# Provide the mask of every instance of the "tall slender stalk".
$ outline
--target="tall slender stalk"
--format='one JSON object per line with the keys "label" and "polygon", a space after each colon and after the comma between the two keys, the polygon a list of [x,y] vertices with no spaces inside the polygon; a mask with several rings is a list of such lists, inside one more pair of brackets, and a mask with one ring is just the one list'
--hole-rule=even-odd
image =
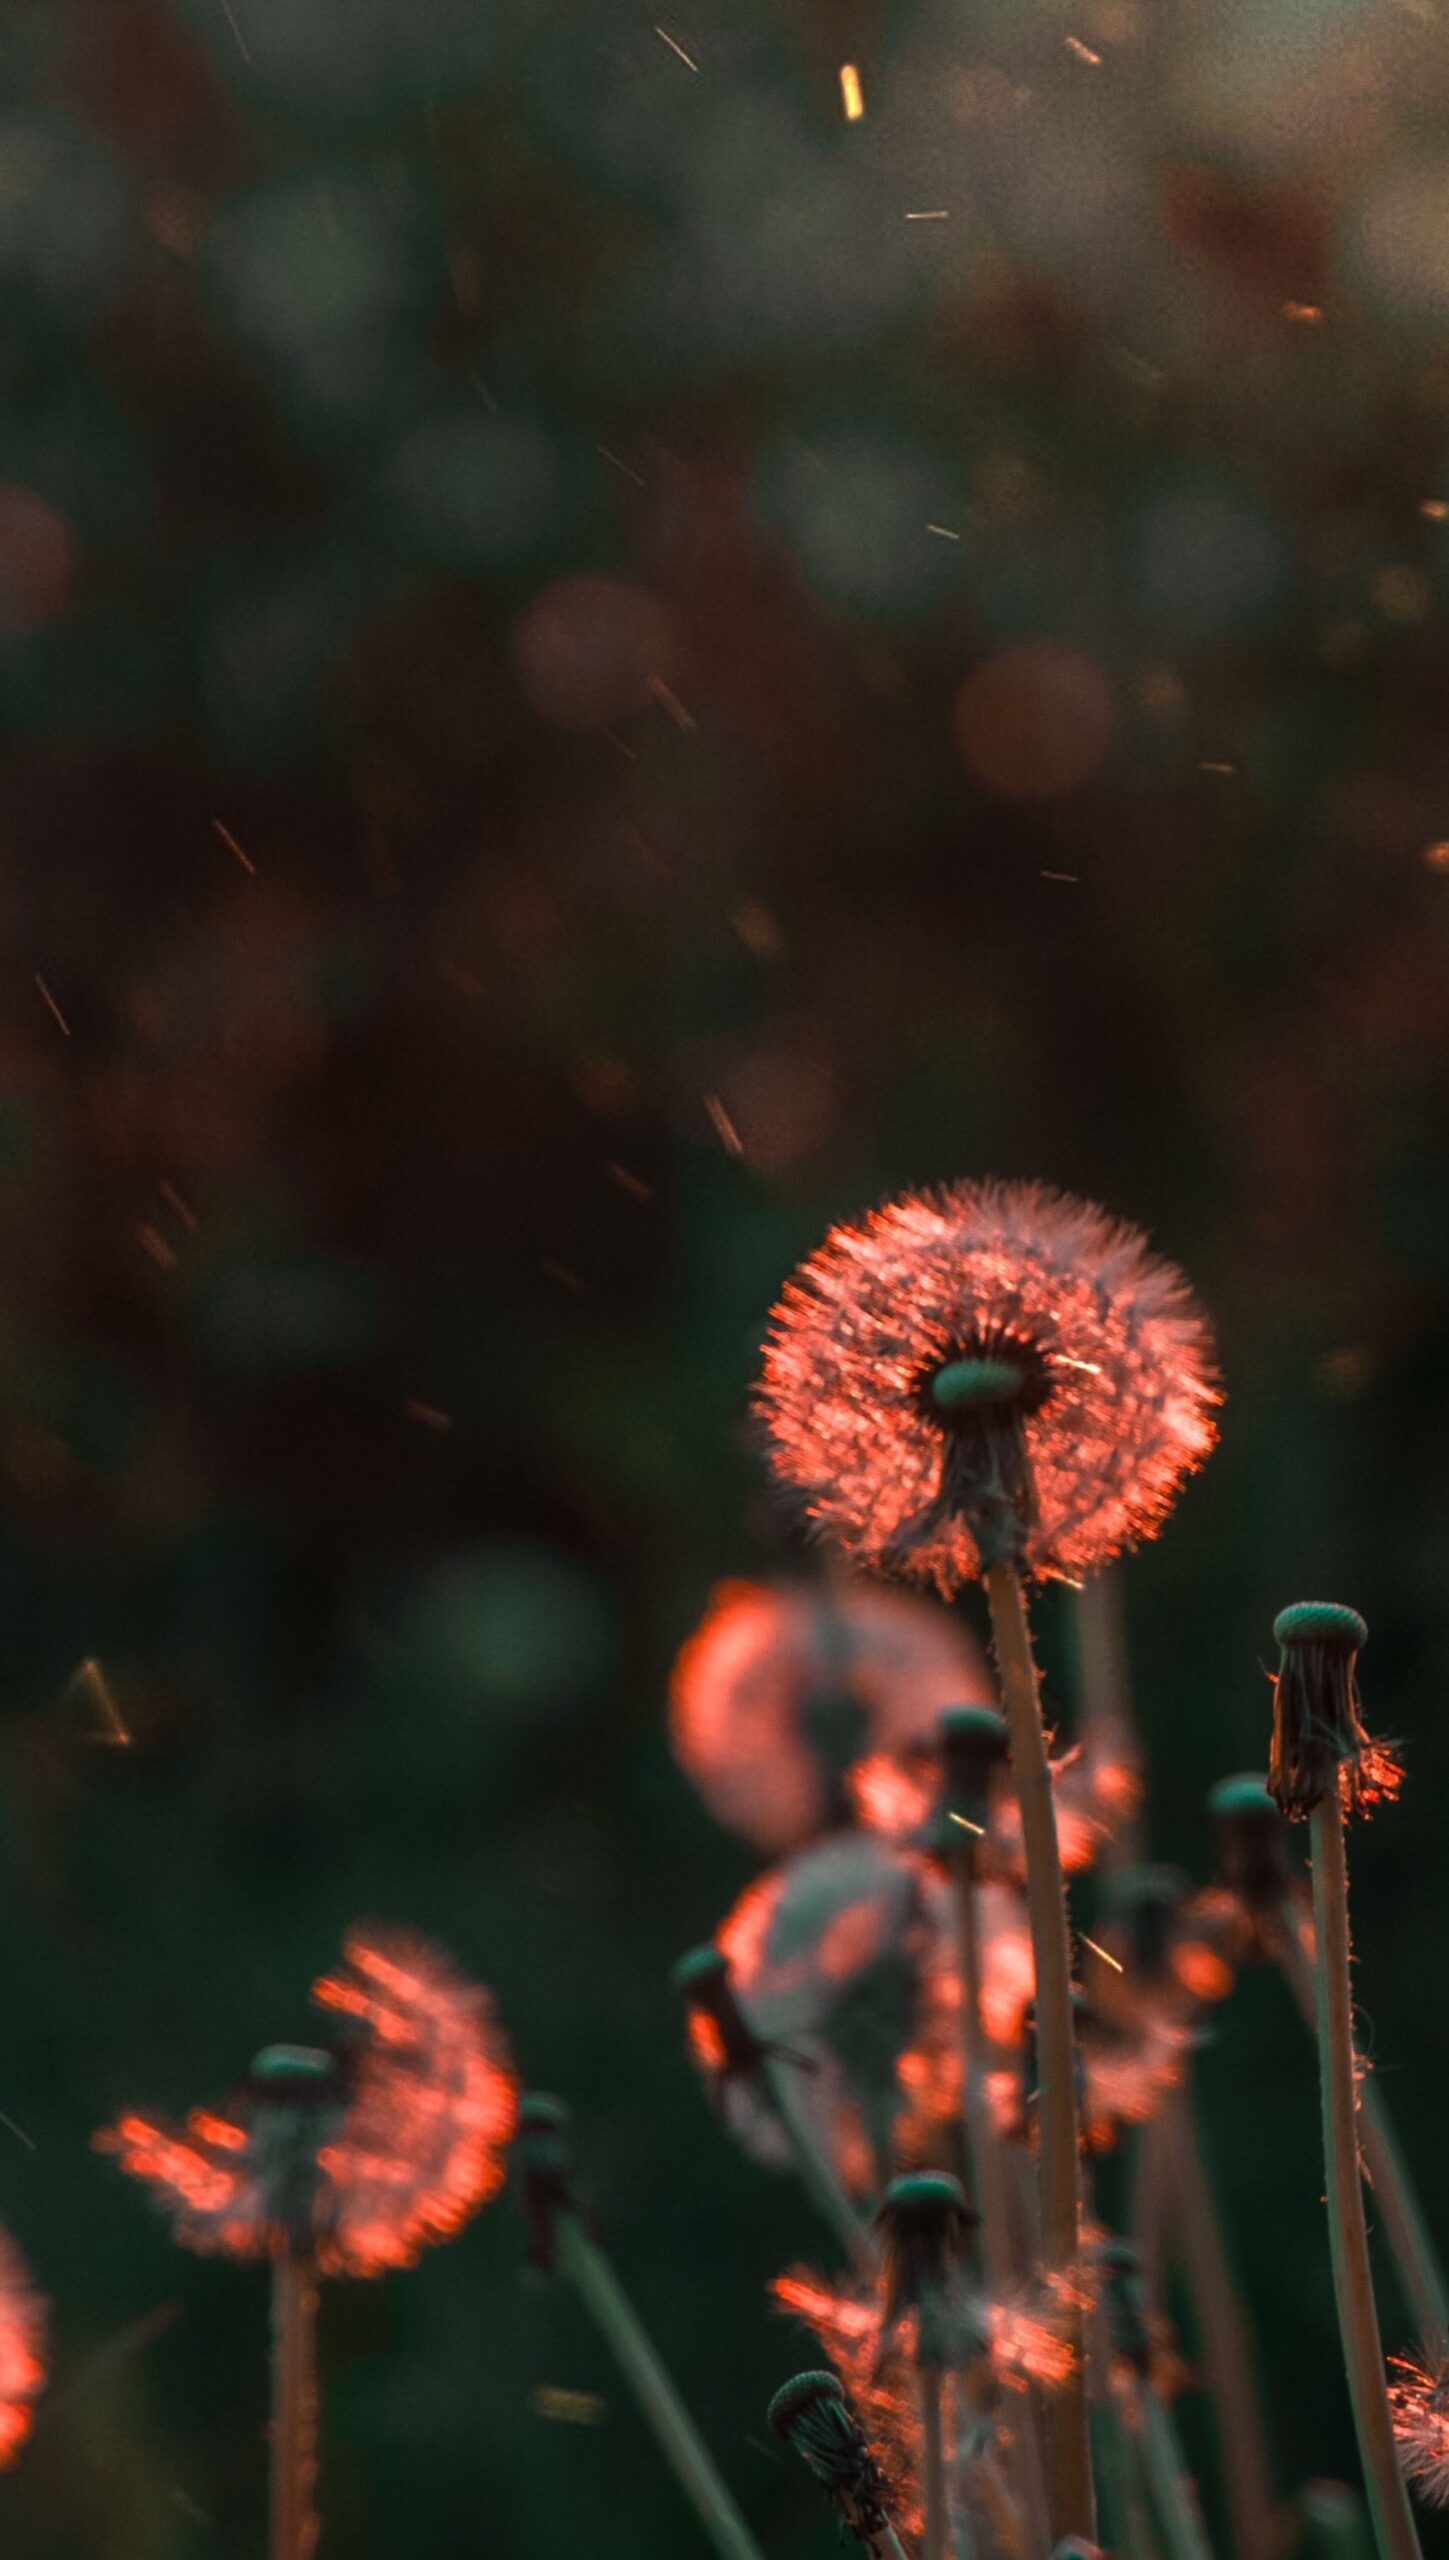
{"label": "tall slender stalk", "polygon": [[312,2560],[320,2527],[315,2504],[317,2465],[317,2378],[316,2327],[318,2286],[312,2253],[282,2240],[274,2251],[272,2262],[272,2363],[270,2560]]}
{"label": "tall slender stalk", "polygon": [[784,2056],[766,2050],[759,2063],[762,2085],[788,2146],[796,2173],[821,2214],[834,2230],[853,2261],[862,2272],[872,2272],[877,2259],[872,2235],[850,2198],[801,2105],[794,2075],[797,2068]]}
{"label": "tall slender stalk", "polygon": [[575,2285],[629,2382],[660,2447],[721,2560],[761,2560],[756,2545],[605,2256],[572,2209],[560,2205],[553,2226],[558,2265]]}
{"label": "tall slender stalk", "polygon": [[[1016,1566],[1004,1560],[990,1564],[985,1576],[1010,1744],[1013,1780],[1020,1805],[1035,1975],[1039,2101],[1039,2164],[1043,2250],[1049,2269],[1073,2276],[1080,2250],[1077,2100],[1067,1911],[1050,1776],[1023,1585]],[[1052,2409],[1049,2503],[1054,2538],[1096,2539],[1081,2315],[1067,2287],[1066,2313],[1074,2369]]]}
{"label": "tall slender stalk", "polygon": [[1146,2486],[1168,2560],[1212,2560],[1211,2550],[1187,2476],[1176,2429],[1166,2405],[1150,2384],[1140,2383],[1137,2392],[1140,2450]]}
{"label": "tall slender stalk", "polygon": [[924,2509],[922,2560],[948,2560],[947,2514],[942,2412],[943,2375],[939,2366],[927,2363],[918,2369],[917,2382],[922,2431],[922,2486]]}
{"label": "tall slender stalk", "polygon": [[[1449,2343],[1449,2283],[1410,2171],[1402,2155],[1392,2118],[1375,2073],[1359,2058],[1359,2135],[1362,2164],[1379,2213],[1404,2300],[1427,2348],[1433,2353]],[[1275,1939],[1276,1960],[1311,2031],[1316,2032],[1316,1996],[1312,1958],[1304,1943],[1303,1924],[1296,1906],[1286,1903]]]}
{"label": "tall slender stalk", "polygon": [[1331,2253],[1340,2327],[1361,2462],[1381,2560],[1419,2560],[1419,2543],[1395,2448],[1371,2275],[1358,2145],[1357,2070],[1353,2038],[1348,1889],[1342,1813],[1336,1787],[1323,1795],[1310,1812],[1320,2075]]}
{"label": "tall slender stalk", "polygon": [[1173,2093],[1162,2114],[1166,2199],[1177,2232],[1197,2320],[1199,2347],[1213,2404],[1222,2476],[1235,2548],[1241,2560],[1272,2560],[1282,2541],[1255,2384],[1252,2335],[1226,2254],[1215,2200],[1202,2155],[1188,2091]]}

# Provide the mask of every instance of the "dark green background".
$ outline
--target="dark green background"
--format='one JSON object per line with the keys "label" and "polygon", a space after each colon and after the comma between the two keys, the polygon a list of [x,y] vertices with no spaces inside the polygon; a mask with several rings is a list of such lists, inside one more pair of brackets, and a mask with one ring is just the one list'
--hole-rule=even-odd
{"label": "dark green background", "polygon": [[[306,2032],[306,1988],[357,1914],[420,1924],[496,1988],[526,2075],[575,2103],[586,2186],[618,2261],[771,2554],[828,2552],[832,2528],[763,2436],[764,2401],[802,2354],[764,2306],[765,2279],[816,2238],[794,2198],[726,2148],[689,2073],[665,1976],[750,1872],[671,1767],[662,1723],[667,1664],[715,1578],[782,1552],[743,1419],[761,1321],[795,1255],[883,1189],[968,1171],[1051,1178],[1146,1223],[1215,1310],[1229,1392],[1222,1449],[1129,1582],[1136,1683],[1154,1765],[1152,1848],[1203,1870],[1207,1785],[1265,1755],[1271,1616],[1305,1592],[1365,1610],[1370,1715],[1406,1744],[1407,1793],[1354,1847],[1363,2017],[1435,2215],[1447,2224],[1445,1926],[1449,891],[1444,532],[1449,295],[1433,220],[1382,229],[1375,192],[1442,163],[1447,59],[1431,18],[1344,1],[1169,7],[670,0],[667,47],[640,0],[8,0],[0,33],[0,1750],[0,2206],[54,2303],[56,2380],[31,2452],[0,2489],[0,2539],[17,2560],[190,2560],[262,2550],[265,2279],[184,2256],[88,2138],[120,2106],[218,2095],[259,2043]],[[575,2307],[520,2278],[521,2231],[502,2203],[415,2273],[328,2297],[325,2549],[339,2560],[629,2560],[704,2547]],[[1311,2061],[1283,1998],[1250,1981],[1202,2068],[1210,2136],[1260,2327],[1283,2488],[1353,2466],[1333,2344]],[[952,743],[955,690],[996,649],[1046,640],[1089,658],[1115,704],[1111,752],[1080,791],[1027,803],[982,789]],[[592,727],[546,718],[519,619],[553,580],[587,571],[654,598],[650,647],[595,633],[571,681],[597,688]],[[1056,1707],[1070,1719],[1071,1651],[1055,1597],[1042,1626]],[[540,2383],[604,2395],[596,2427],[539,2416]],[[868,114],[842,123],[840,60],[861,64]],[[108,1748],[92,1658],[135,1740]]]}

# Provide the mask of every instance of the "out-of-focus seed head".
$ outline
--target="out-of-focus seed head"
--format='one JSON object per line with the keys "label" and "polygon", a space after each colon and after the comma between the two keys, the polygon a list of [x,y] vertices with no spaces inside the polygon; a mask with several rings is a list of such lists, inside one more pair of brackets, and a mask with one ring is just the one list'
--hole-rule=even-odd
{"label": "out-of-focus seed head", "polygon": [[1223,1885],[1254,1918],[1276,1918],[1292,1888],[1293,1877],[1284,1818],[1263,1777],[1245,1773],[1220,1781],[1208,1798],[1218,1870]]}

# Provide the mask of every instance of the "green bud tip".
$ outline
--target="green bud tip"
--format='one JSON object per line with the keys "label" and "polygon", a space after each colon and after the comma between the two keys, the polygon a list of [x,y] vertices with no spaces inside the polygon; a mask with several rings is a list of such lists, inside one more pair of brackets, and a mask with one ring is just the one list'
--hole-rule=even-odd
{"label": "green bud tip", "polygon": [[933,1402],[944,1411],[957,1411],[974,1406],[997,1406],[1015,1401],[1025,1382],[1022,1372],[1013,1362],[981,1357],[959,1359],[944,1366],[931,1381],[930,1393]]}
{"label": "green bud tip", "polygon": [[944,2218],[962,2215],[968,2211],[967,2200],[961,2182],[947,2172],[919,2171],[896,2176],[887,2186],[882,2201],[882,2210],[923,2219],[933,2216]]}
{"label": "green bud tip", "polygon": [[996,1710],[984,1705],[962,1705],[945,1708],[938,1719],[938,1730],[943,1746],[957,1746],[978,1750],[985,1756],[1005,1757],[1008,1744],[1006,1721]]}
{"label": "green bud tip", "polygon": [[1214,1819],[1255,1818],[1277,1822],[1281,1819],[1277,1805],[1262,1777],[1248,1772],[1223,1779],[1212,1788],[1207,1799],[1209,1815]]}
{"label": "green bud tip", "polygon": [[808,2410],[824,2402],[844,2405],[844,2391],[835,2373],[821,2370],[801,2373],[781,2386],[769,2403],[767,2421],[773,2431],[787,2441],[800,2417]]}
{"label": "green bud tip", "polygon": [[730,1966],[727,1956],[713,1942],[707,1942],[685,1954],[673,1968],[671,1978],[674,1988],[687,1998],[694,1997],[729,1978]]}
{"label": "green bud tip", "polygon": [[1280,1612],[1273,1622],[1273,1637],[1285,1650],[1295,1644],[1310,1643],[1335,1646],[1350,1654],[1361,1650],[1368,1640],[1368,1628],[1362,1617],[1352,1608],[1339,1604],[1312,1601],[1293,1604]]}
{"label": "green bud tip", "polygon": [[563,2133],[568,2129],[571,2121],[570,2112],[564,2102],[552,2096],[541,2093],[527,2093],[520,2098],[517,2111],[516,2128],[519,2138],[530,2134]]}
{"label": "green bud tip", "polygon": [[332,2078],[335,2070],[334,2055],[323,2049],[281,2044],[266,2047],[256,2055],[251,2065],[250,2078],[261,2081],[322,2083]]}

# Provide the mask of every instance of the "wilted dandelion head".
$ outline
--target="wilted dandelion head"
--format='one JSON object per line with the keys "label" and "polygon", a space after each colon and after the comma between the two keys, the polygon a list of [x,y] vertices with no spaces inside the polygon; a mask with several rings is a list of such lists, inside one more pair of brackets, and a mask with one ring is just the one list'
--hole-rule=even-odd
{"label": "wilted dandelion head", "polygon": [[965,1183],[902,1198],[833,1233],[787,1284],[773,1321],[757,1398],[775,1470],[817,1526],[853,1563],[903,1570],[949,1594],[983,1569],[985,1543],[1041,1574],[1082,1575],[1157,1527],[1184,1477],[1213,1446],[1216,1392],[1210,1331],[1180,1272],[1151,1253],[1140,1235],[1095,1207],[1035,1184]]}
{"label": "wilted dandelion head", "polygon": [[124,2170],[151,2183],[185,2246],[242,2257],[266,2256],[284,2242],[313,2248],[324,2273],[362,2277],[413,2264],[427,2243],[449,2237],[500,2185],[516,2109],[516,2083],[487,1992],[463,1979],[440,1951],[412,1933],[359,1927],[348,1934],[342,1964],[313,1987],[316,2001],[348,2022],[335,2052],[270,2048],[223,2110],[196,2109],[180,2125],[132,2112],[97,2137],[98,2146],[117,2154]]}
{"label": "wilted dandelion head", "polygon": [[13,2462],[31,2431],[35,2406],[46,2380],[46,2324],[44,2307],[15,2245],[0,2232],[0,2468]]}
{"label": "wilted dandelion head", "polygon": [[1402,2473],[1428,2505],[1449,2505],[1449,2363],[1442,2356],[1423,2366],[1408,2358],[1392,2359],[1395,2376],[1389,2387],[1388,2396]]}
{"label": "wilted dandelion head", "polygon": [[845,1772],[867,1755],[927,1740],[943,1706],[990,1697],[989,1674],[969,1631],[923,1600],[863,1584],[818,1585],[732,1581],[716,1587],[703,1620],[677,1656],[671,1683],[671,1729],[676,1756],[717,1819],[772,1854],[797,1845],[840,1816]]}
{"label": "wilted dandelion head", "polygon": [[889,2484],[862,2425],[834,2372],[816,2371],[797,2375],[773,2396],[767,2416],[773,2431],[794,2447],[824,2487],[845,2523],[859,2540],[868,2541],[881,2532],[888,2521]]}

